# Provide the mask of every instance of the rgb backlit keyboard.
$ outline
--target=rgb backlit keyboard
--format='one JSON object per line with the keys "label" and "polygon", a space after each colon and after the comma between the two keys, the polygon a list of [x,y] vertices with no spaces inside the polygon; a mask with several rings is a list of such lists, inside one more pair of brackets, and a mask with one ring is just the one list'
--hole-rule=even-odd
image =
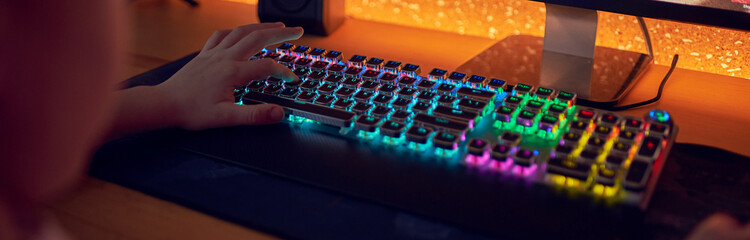
{"label": "rgb backlit keyboard", "polygon": [[419,65],[357,55],[345,59],[341,52],[284,43],[272,50],[264,49],[252,58],[271,58],[293,70],[300,80],[286,81],[273,77],[252,81],[243,89],[235,89],[237,104],[261,102],[279,104],[287,110],[285,121],[300,127],[328,131],[346,138],[361,139],[360,143],[374,146],[385,151],[403,152],[410,151],[450,165],[505,176],[495,181],[515,181],[522,185],[546,186],[553,193],[593,199],[592,204],[623,204],[645,209],[669,150],[676,136],[677,128],[667,112],[653,109],[643,117],[634,117],[576,105],[577,94],[548,88],[519,84],[511,85],[500,79],[434,68],[424,75]]}

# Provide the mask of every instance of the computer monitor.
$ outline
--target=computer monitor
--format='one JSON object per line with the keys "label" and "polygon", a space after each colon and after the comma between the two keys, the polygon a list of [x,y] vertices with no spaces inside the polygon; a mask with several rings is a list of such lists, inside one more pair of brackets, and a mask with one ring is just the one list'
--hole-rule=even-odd
{"label": "computer monitor", "polygon": [[552,4],[563,5],[581,8],[591,9],[637,16],[671,20],[745,30],[750,30],[750,0],[629,0],[625,1],[619,0],[533,0]]}
{"label": "computer monitor", "polygon": [[[459,67],[459,71],[476,73],[505,78],[512,83],[526,83],[579,93],[580,104],[603,108],[616,105],[624,98],[643,72],[649,67],[653,60],[653,55],[604,47],[595,46],[598,10],[652,18],[656,18],[746,30],[750,30],[750,0],[553,0],[535,0],[546,4],[546,19],[544,39],[526,35],[512,36],[504,39]],[[647,32],[644,28],[644,38],[648,39]]]}

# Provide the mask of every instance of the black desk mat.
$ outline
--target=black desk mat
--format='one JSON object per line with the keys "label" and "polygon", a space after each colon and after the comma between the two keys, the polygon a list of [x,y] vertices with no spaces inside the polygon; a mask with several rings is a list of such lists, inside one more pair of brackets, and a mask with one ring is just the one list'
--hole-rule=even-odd
{"label": "black desk mat", "polygon": [[[415,239],[460,239],[483,238],[481,235],[364,200],[350,197],[283,178],[262,173],[205,157],[165,147],[164,143],[150,142],[150,138],[137,136],[105,144],[96,155],[89,175],[112,182],[243,225],[279,236],[293,238]],[[651,238],[666,239],[681,239],[704,217],[716,211],[730,212],[745,222],[750,216],[750,159],[717,149],[687,144],[677,144],[670,155],[644,221],[643,232]],[[195,55],[191,55],[128,80],[124,86],[149,85],[158,84],[170,76]]]}

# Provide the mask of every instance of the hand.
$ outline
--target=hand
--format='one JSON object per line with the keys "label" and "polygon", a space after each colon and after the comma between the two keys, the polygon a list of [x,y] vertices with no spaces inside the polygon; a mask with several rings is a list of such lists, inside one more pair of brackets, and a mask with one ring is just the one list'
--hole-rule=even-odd
{"label": "hand", "polygon": [[232,30],[223,30],[215,32],[209,39],[199,54],[169,79],[156,87],[161,93],[166,95],[175,111],[177,125],[182,128],[194,130],[225,126],[266,124],[279,122],[285,116],[282,108],[276,105],[269,104],[247,105],[234,105],[233,89],[247,85],[251,80],[262,79],[270,75],[289,81],[297,78],[290,69],[270,59],[247,60],[266,46],[300,38],[303,33],[302,27],[288,28],[281,23],[263,23],[241,26]]}
{"label": "hand", "polygon": [[722,213],[717,213],[709,217],[700,223],[687,238],[689,240],[735,240],[733,239],[742,240],[750,239],[750,223],[743,226],[736,220],[730,216]]}

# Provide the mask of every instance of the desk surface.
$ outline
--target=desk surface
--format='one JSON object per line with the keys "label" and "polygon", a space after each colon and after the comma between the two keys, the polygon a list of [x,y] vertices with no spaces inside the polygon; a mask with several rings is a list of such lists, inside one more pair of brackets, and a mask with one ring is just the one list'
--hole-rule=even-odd
{"label": "desk surface", "polygon": [[[49,208],[72,234],[81,239],[195,239],[217,238],[224,239],[268,238],[272,237],[120,186],[89,177],[78,190]],[[750,88],[750,80],[679,69],[674,72],[665,88],[661,101],[646,108],[629,110],[623,113],[639,116],[651,108],[661,108],[671,112],[680,128],[678,142],[703,144],[750,156],[750,148],[744,147],[750,128],[745,126],[750,120],[750,96],[744,92]],[[133,2],[129,7],[130,19],[133,34],[129,60],[123,79],[156,67],[200,49],[207,38],[217,29],[228,29],[240,25],[259,21],[255,15],[255,6],[218,0],[203,0],[199,8],[191,8],[179,1],[150,0]],[[350,19],[330,37],[306,36],[297,43],[329,49],[421,64],[426,70],[435,67],[454,69],[475,55],[494,44],[494,40],[364,21]],[[660,80],[669,69],[665,66],[656,65],[649,69],[624,102],[637,102],[654,96]]]}

